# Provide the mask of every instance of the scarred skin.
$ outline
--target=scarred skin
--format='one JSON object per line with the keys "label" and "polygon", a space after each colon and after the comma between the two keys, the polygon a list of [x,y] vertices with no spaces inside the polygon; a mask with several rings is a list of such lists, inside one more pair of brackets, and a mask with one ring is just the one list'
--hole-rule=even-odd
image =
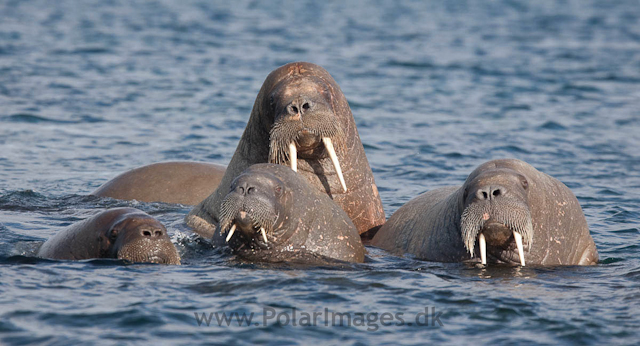
{"label": "scarred skin", "polygon": [[[465,209],[475,204],[486,208],[476,217],[486,223],[480,230],[487,238],[488,263],[520,263],[514,240],[513,229],[495,220],[500,217],[516,222],[526,218],[512,216],[530,214],[532,230],[530,242],[524,234],[524,255],[527,265],[590,265],[598,263],[598,254],[581,208],[574,194],[561,182],[526,163],[515,159],[492,160],[480,166],[471,173],[462,187],[446,187],[424,193],[405,204],[393,214],[372,240],[372,245],[400,254],[410,253],[424,260],[443,262],[458,262],[471,260],[472,256],[465,246],[462,222]],[[504,212],[495,205],[519,205],[520,214]],[[473,245],[473,260],[479,260],[478,240],[474,236],[469,238]]]}
{"label": "scarred skin", "polygon": [[144,202],[153,202],[176,203],[188,205],[194,205],[202,201],[215,190],[225,173],[226,167],[222,165],[210,163],[184,161],[156,163],[136,168],[121,174],[104,184],[90,194],[95,196],[108,197],[124,200],[136,200]]}
{"label": "scarred skin", "polygon": [[80,260],[98,258],[111,258],[127,260],[133,262],[140,262],[170,264],[180,264],[180,257],[175,247],[169,238],[165,227],[155,219],[142,211],[132,208],[118,208],[107,210],[87,219],[74,224],[56,234],[45,242],[38,251],[37,256],[44,258],[66,260]]}
{"label": "scarred skin", "polygon": [[[216,232],[212,240],[213,244],[223,245],[232,225],[237,225],[227,244],[238,254],[251,260],[271,262],[292,261],[317,262],[324,258],[352,262],[363,262],[365,251],[356,228],[344,211],[325,194],[315,190],[308,183],[304,177],[296,173],[286,166],[273,164],[257,164],[248,168],[233,181],[223,201],[221,224],[221,232]],[[266,228],[267,243],[260,232],[261,227]]]}
{"label": "scarred skin", "polygon": [[[249,120],[235,153],[217,190],[205,200],[194,208],[185,219],[188,225],[205,238],[211,237],[219,221],[219,207],[233,179],[248,167],[257,163],[272,163],[289,164],[286,155],[273,155],[283,151],[273,150],[281,147],[275,138],[286,137],[282,129],[296,127],[301,130],[297,141],[298,158],[297,171],[314,189],[328,195],[347,213],[361,234],[370,231],[375,232],[385,221],[385,215],[375,182],[361,142],[347,101],[339,87],[326,70],[319,66],[309,63],[298,62],[285,65],[271,72],[265,81],[257,97]],[[348,191],[344,192],[330,159],[317,133],[328,133],[334,142]]]}

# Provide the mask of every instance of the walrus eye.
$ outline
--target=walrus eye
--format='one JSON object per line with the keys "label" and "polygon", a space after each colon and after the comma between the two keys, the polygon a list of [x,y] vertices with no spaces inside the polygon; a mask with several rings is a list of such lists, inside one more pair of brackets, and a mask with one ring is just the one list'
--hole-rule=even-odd
{"label": "walrus eye", "polygon": [[521,182],[524,189],[528,189],[528,181],[525,179],[523,179],[522,182]]}
{"label": "walrus eye", "polygon": [[282,193],[282,187],[280,186],[276,186],[275,188],[275,192],[278,196],[279,195]]}
{"label": "walrus eye", "polygon": [[118,230],[114,229],[110,231],[109,238],[111,241],[115,241],[118,235]]}

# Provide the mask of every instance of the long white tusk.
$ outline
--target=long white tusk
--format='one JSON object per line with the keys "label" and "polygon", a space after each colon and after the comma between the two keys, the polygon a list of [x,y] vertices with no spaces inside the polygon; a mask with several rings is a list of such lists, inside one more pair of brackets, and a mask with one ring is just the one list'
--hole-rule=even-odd
{"label": "long white tusk", "polygon": [[483,233],[480,233],[479,236],[479,243],[481,258],[482,264],[485,265],[487,264],[486,257],[486,241],[485,237]]}
{"label": "long white tusk", "polygon": [[523,266],[525,266],[525,262],[524,255],[522,238],[521,234],[518,233],[514,231],[515,232],[513,232],[517,247],[521,264]]}
{"label": "long white tusk", "polygon": [[340,181],[341,184],[344,190],[344,192],[347,192],[347,189],[345,181],[342,172],[338,158],[331,140],[329,137],[323,137],[323,142],[325,145],[327,151],[333,164]]}
{"label": "long white tusk", "polygon": [[229,233],[226,238],[226,242],[228,242],[231,238],[234,233],[236,228],[236,224],[234,223],[231,228],[229,232]]}
{"label": "long white tusk", "polygon": [[265,230],[262,226],[260,230],[264,241],[266,243],[268,242]]}
{"label": "long white tusk", "polygon": [[297,151],[296,147],[295,142],[291,142],[289,145],[289,152],[291,169],[296,172],[297,172]]}

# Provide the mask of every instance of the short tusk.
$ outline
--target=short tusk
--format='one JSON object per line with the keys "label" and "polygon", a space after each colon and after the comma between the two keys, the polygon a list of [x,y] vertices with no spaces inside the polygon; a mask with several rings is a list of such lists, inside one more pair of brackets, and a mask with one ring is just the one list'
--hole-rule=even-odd
{"label": "short tusk", "polygon": [[513,231],[515,232],[513,232],[517,247],[520,260],[522,266],[525,266],[525,262],[524,255],[522,238],[521,234],[518,234],[520,233]]}
{"label": "short tusk", "polygon": [[229,233],[226,238],[226,242],[228,242],[231,238],[234,233],[236,228],[236,224],[234,223],[231,228],[229,232]]}
{"label": "short tusk", "polygon": [[484,234],[480,233],[479,236],[479,243],[481,258],[482,264],[485,265],[487,264],[486,255],[486,240]]}
{"label": "short tusk", "polygon": [[264,241],[266,243],[268,242],[265,230],[262,226],[260,230]]}
{"label": "short tusk", "polygon": [[323,142],[329,155],[339,179],[344,191],[347,192],[347,188],[342,172],[338,158],[331,140],[329,137],[323,137]]}
{"label": "short tusk", "polygon": [[296,172],[297,172],[297,151],[296,147],[295,142],[291,142],[289,145],[289,153],[291,169]]}

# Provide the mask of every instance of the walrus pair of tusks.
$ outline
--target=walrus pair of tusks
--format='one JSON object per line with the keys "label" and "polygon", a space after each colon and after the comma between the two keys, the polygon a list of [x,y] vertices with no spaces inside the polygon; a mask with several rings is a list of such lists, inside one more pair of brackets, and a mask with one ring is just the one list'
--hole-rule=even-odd
{"label": "walrus pair of tusks", "polygon": [[[226,238],[226,242],[228,242],[231,238],[234,233],[236,228],[236,224],[234,223],[231,228]],[[261,227],[260,230],[261,233],[264,241],[266,243],[268,242],[265,229],[263,228],[265,227]]]}
{"label": "walrus pair of tusks", "polygon": [[[514,239],[515,239],[521,264],[523,266],[525,266],[525,262],[524,255],[522,238],[521,234],[513,230]],[[487,264],[486,253],[486,240],[484,234],[480,232],[479,237],[479,241],[481,257],[482,264],[485,265]]]}
{"label": "walrus pair of tusks", "polygon": [[[322,140],[333,164],[341,184],[345,193],[347,192],[347,188],[340,165],[339,161],[334,148],[332,141],[329,137],[323,137]],[[292,170],[297,172],[297,151],[295,143],[291,142],[289,145],[290,163]]]}

